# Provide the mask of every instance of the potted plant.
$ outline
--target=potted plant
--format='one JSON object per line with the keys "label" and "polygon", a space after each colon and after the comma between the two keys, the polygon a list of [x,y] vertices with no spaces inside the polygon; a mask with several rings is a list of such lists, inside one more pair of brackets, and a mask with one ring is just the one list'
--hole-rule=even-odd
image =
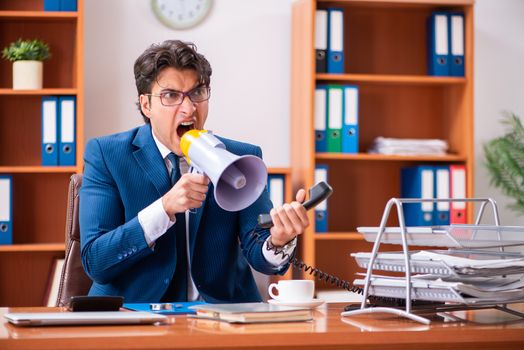
{"label": "potted plant", "polygon": [[496,187],[502,190],[504,194],[515,199],[515,203],[511,204],[508,208],[524,214],[524,128],[518,116],[508,112],[502,122],[508,126],[507,134],[489,141],[484,147],[486,166],[491,177],[491,183]]}
{"label": "potted plant", "polygon": [[43,72],[43,61],[50,57],[50,53],[49,46],[44,42],[38,39],[28,40],[19,39],[3,49],[2,54],[3,58],[13,62],[13,89],[20,89],[25,90],[42,88]]}

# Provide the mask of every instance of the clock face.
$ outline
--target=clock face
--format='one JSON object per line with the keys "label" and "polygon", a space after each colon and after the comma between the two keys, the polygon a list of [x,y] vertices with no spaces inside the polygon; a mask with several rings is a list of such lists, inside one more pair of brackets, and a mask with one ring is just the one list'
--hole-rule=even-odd
{"label": "clock face", "polygon": [[210,11],[212,3],[212,0],[152,0],[151,2],[152,8],[157,18],[164,24],[173,29],[182,29],[189,28],[201,22]]}

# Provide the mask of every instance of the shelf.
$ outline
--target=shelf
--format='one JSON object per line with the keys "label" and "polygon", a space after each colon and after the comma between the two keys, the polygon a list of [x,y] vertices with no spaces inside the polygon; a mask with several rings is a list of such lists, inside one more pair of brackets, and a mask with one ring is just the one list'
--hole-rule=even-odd
{"label": "shelf", "polygon": [[355,4],[355,5],[372,7],[373,6],[395,6],[408,7],[421,6],[425,7],[430,6],[456,6],[473,5],[475,2],[475,0],[408,0],[410,1],[402,0],[369,0],[365,1],[359,0],[317,0],[317,3],[321,4],[325,4],[331,6],[339,6]]}
{"label": "shelf", "polygon": [[353,160],[376,161],[410,161],[439,162],[462,162],[466,161],[466,157],[462,156],[455,155],[435,156],[423,156],[425,155],[417,156],[391,155],[361,153],[355,154],[327,153],[316,153],[315,158],[318,160]]}
{"label": "shelf", "polygon": [[0,11],[0,19],[8,18],[9,19],[40,19],[44,20],[49,19],[75,19],[79,16],[77,12],[61,12],[39,11]]}
{"label": "shelf", "polygon": [[267,169],[269,174],[291,174],[291,169],[289,168],[282,168],[268,167],[268,169]]}
{"label": "shelf", "polygon": [[65,243],[47,243],[45,244],[24,244],[4,245],[0,245],[0,252],[63,252],[65,249]]}
{"label": "shelf", "polygon": [[0,173],[75,173],[78,169],[74,166],[0,166]]}
{"label": "shelf", "polygon": [[363,241],[364,239],[362,235],[358,233],[354,232],[339,232],[335,233],[331,232],[332,233],[316,233],[315,236],[315,240],[348,240]]}
{"label": "shelf", "polygon": [[4,88],[0,88],[0,95],[27,95],[31,96],[40,95],[76,95],[78,92],[78,90],[74,88],[52,88],[46,89],[46,88],[38,90],[16,90]]}
{"label": "shelf", "polygon": [[401,85],[459,85],[467,83],[467,79],[463,77],[440,77],[416,75],[392,75],[370,74],[316,74],[316,81],[337,82],[360,83],[398,84]]}

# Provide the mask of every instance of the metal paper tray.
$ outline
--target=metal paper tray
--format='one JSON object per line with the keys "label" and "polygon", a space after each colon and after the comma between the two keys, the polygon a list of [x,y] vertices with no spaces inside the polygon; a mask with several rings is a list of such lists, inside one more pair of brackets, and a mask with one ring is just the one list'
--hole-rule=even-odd
{"label": "metal paper tray", "polygon": [[[440,288],[436,287],[429,287],[421,286],[425,283],[417,283],[420,281],[413,281],[411,291],[411,300],[420,300],[440,302],[448,302],[465,304],[470,305],[495,304],[507,304],[520,302],[524,301],[524,297],[503,299],[499,298],[489,298],[467,297],[462,295],[451,288],[444,287]],[[372,280],[369,289],[369,295],[379,296],[380,297],[404,299],[406,298],[406,289],[405,282],[398,281],[397,285],[384,285]],[[355,286],[364,286],[364,279],[357,279],[353,282]]]}
{"label": "metal paper tray", "polygon": [[[408,245],[463,248],[485,248],[502,247],[524,245],[524,227],[515,226],[473,225],[451,225],[447,226],[434,226],[406,227],[406,238]],[[400,227],[386,227],[381,239],[381,243],[394,244],[402,244]],[[357,231],[363,235],[366,241],[371,242],[375,242],[380,227],[358,227]]]}
{"label": "metal paper tray", "polygon": [[[524,274],[524,266],[509,266],[501,268],[480,268],[457,266],[437,258],[428,259],[427,257],[417,258],[418,251],[410,251],[410,269],[411,273],[420,274],[429,274],[449,279],[458,280],[474,279],[480,277],[487,277],[518,274]],[[478,261],[486,260],[515,261],[511,259],[519,260],[521,265],[524,255],[516,253],[473,251],[450,251],[436,250],[431,252],[461,257],[473,258]],[[373,269],[377,270],[397,272],[405,272],[405,261],[403,252],[387,252],[385,253],[378,253],[373,265]],[[360,267],[367,270],[372,253],[366,252],[350,253]]]}

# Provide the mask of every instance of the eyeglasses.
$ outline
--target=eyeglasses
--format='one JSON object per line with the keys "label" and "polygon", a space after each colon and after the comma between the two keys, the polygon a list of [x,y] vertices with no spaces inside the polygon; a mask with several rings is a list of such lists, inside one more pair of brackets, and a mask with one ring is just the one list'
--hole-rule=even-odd
{"label": "eyeglasses", "polygon": [[187,92],[172,90],[165,91],[158,94],[143,94],[147,96],[152,96],[159,97],[162,105],[165,106],[173,106],[182,104],[186,96],[190,99],[191,102],[196,103],[205,101],[210,98],[210,88],[205,86],[198,86]]}

